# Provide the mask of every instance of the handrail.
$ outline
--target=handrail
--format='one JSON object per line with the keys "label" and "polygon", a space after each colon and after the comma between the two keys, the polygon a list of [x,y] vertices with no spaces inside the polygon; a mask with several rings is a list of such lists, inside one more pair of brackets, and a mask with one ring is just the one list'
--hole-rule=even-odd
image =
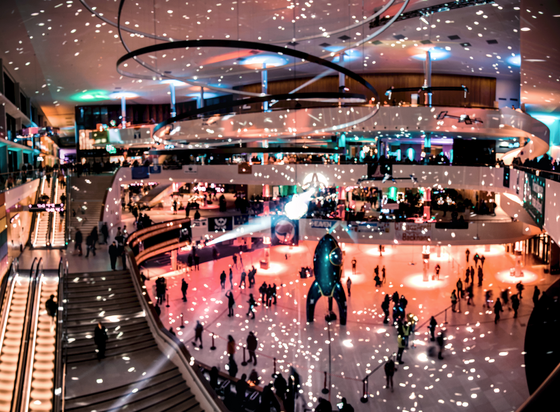
{"label": "handrail", "polygon": [[181,219],[173,220],[160,223],[135,231],[127,238],[127,243],[134,247],[145,238],[144,235],[149,234],[153,235],[163,233],[167,231],[173,230],[177,229],[177,225],[182,225],[183,223],[187,223],[192,220],[189,218],[183,218]]}
{"label": "handrail", "polygon": [[63,295],[64,291],[65,269],[67,262],[64,256],[61,256],[58,269],[58,294],[57,299],[58,309],[56,317],[56,322],[55,355],[53,383],[52,404],[52,412],[59,412],[63,410],[62,402],[63,400],[64,373],[63,366],[63,342],[64,340],[62,322],[63,324],[63,314],[65,310]]}
{"label": "handrail", "polygon": [[[37,262],[37,269],[42,258],[38,261],[36,256],[32,263],[29,275],[29,282],[25,316],[24,321],[24,329],[22,332],[18,361],[16,372],[16,377],[12,394],[11,406],[11,410],[20,412],[22,399],[24,381],[26,369],[28,348],[29,330],[31,325],[30,318],[31,316],[35,290],[34,286],[35,282],[33,270],[35,266],[35,262]],[[34,272],[37,273],[38,269]]]}
{"label": "handrail", "polygon": [[[105,211],[105,207],[107,203],[107,196],[114,183],[115,179],[116,178],[118,169],[117,169],[113,172],[113,178],[112,178],[110,186],[105,191],[104,197],[103,198],[102,207],[101,211],[100,222],[103,222],[104,220]],[[103,240],[107,243],[108,243],[108,239]]]}
{"label": "handrail", "polygon": [[[54,229],[53,226],[54,216],[56,212],[52,213],[48,213],[48,223],[47,227],[45,243],[46,247],[52,247],[51,238],[51,234]],[[53,173],[51,185],[51,191],[50,200],[52,203],[56,203],[56,196],[55,196],[58,185],[57,173]]]}
{"label": "handrail", "polygon": [[148,323],[153,325],[154,329],[151,333],[156,333],[162,339],[173,346],[178,357],[191,375],[192,381],[198,385],[198,388],[205,398],[205,401],[212,406],[215,411],[225,412],[229,410],[217,396],[207,381],[201,373],[198,367],[193,367],[195,364],[194,358],[190,355],[183,342],[179,341],[176,336],[171,335],[163,325],[157,314],[144,285],[140,277],[140,273],[131,248],[127,245],[125,248],[125,254],[128,261],[128,267],[141,305],[145,312]]}
{"label": "handrail", "polygon": [[[2,282],[2,302],[1,323],[0,348],[4,347],[3,346],[7,324],[8,316],[8,312],[11,305],[11,300],[13,295],[13,291],[18,274],[19,276],[19,271],[17,259],[12,263],[11,269],[13,271],[5,276]],[[7,286],[8,282],[10,285],[10,291],[8,297],[4,296],[7,290]],[[4,303],[7,297],[8,300],[4,306]],[[4,290],[4,285],[6,287]],[[3,283],[6,282],[6,285]]]}
{"label": "handrail", "polygon": [[[27,244],[33,247],[33,239],[32,241],[34,231],[39,229],[34,226],[38,225],[38,216],[39,212],[33,212],[32,215],[30,226],[30,235],[29,235]],[[39,197],[42,192],[41,182],[43,185],[46,179],[45,175],[41,178],[40,178],[38,190],[36,192],[35,199],[35,203],[36,205],[39,201]]]}

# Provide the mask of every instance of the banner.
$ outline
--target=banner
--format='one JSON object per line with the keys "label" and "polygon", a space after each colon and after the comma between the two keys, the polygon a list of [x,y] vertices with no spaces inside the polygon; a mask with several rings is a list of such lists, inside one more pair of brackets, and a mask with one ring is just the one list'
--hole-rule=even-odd
{"label": "banner", "polygon": [[337,222],[341,222],[337,220],[330,220],[312,219],[310,222],[310,227],[312,228],[329,229],[334,226]]}
{"label": "banner", "polygon": [[537,225],[542,229],[544,222],[544,213],[545,191],[546,184],[545,179],[526,172],[525,177],[523,195],[523,207],[531,216]]}
{"label": "banner", "polygon": [[354,231],[361,232],[376,232],[374,233],[384,232],[389,233],[390,229],[390,224],[386,222],[353,222],[349,225]]}
{"label": "banner", "polygon": [[149,171],[150,174],[156,174],[161,173],[161,166],[157,165],[152,165],[154,166],[150,166]]}
{"label": "banner", "polygon": [[229,231],[233,229],[232,220],[232,216],[227,216],[229,217],[224,217],[208,218],[208,230],[212,232],[213,231],[222,231],[224,230]]}
{"label": "banner", "polygon": [[185,174],[196,174],[198,173],[197,166],[195,165],[186,165],[182,166],[182,169]]}
{"label": "banner", "polygon": [[131,169],[132,179],[145,179],[149,178],[149,167],[132,167]]}
{"label": "banner", "polygon": [[406,242],[406,241],[415,242],[428,242],[431,237],[431,224],[427,223],[399,222],[395,223],[395,240]]}
{"label": "banner", "polygon": [[234,217],[234,226],[240,226],[248,223],[249,221],[249,215],[237,215],[235,216]]}

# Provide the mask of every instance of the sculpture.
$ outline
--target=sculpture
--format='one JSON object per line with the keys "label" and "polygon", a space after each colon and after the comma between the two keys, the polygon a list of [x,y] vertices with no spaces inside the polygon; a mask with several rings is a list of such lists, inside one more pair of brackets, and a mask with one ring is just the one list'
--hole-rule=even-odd
{"label": "sculpture", "polygon": [[315,280],[309,290],[307,297],[307,322],[313,322],[316,302],[322,296],[328,297],[329,301],[329,313],[332,312],[333,298],[336,299],[339,308],[340,324],[345,326],[347,317],[346,297],[341,282],[341,277],[343,266],[343,253],[334,237],[327,233],[319,242],[315,250],[314,257],[314,272]]}

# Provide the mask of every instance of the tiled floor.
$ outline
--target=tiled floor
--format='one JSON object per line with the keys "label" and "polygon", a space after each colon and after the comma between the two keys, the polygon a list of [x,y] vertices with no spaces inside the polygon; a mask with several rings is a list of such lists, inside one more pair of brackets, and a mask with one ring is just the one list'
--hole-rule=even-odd
{"label": "tiled floor", "polygon": [[[513,319],[513,313],[506,308],[499,323],[495,326],[493,313],[483,308],[484,291],[490,288],[496,298],[503,287],[515,288],[516,280],[502,273],[513,266],[513,258],[500,246],[492,246],[489,252],[482,247],[470,251],[486,255],[484,287],[475,287],[474,307],[462,302],[460,314],[447,311],[448,324],[444,325],[445,311],[436,318],[446,328],[448,339],[443,361],[428,356],[428,349],[434,344],[428,340],[426,324],[417,330],[416,345],[404,352],[404,363],[396,373],[394,394],[384,388],[384,373],[382,367],[369,378],[370,402],[365,405],[359,402],[362,391],[362,379],[388,356],[397,350],[396,331],[383,323],[380,305],[385,293],[392,293],[397,290],[408,298],[407,312],[417,314],[420,326],[450,305],[449,296],[459,273],[464,280],[465,259],[463,247],[443,248],[442,256],[431,255],[430,272],[438,262],[442,268],[440,281],[422,282],[421,248],[409,246],[387,247],[383,257],[379,257],[378,248],[369,246],[347,245],[346,249],[344,286],[348,275],[353,279],[352,294],[348,301],[348,324],[342,327],[335,321],[331,326],[332,343],[331,402],[335,404],[337,398],[345,396],[357,411],[386,410],[421,411],[479,410],[484,411],[514,411],[528,396],[525,379],[523,349],[526,322],[533,306],[531,298],[534,284],[544,291],[555,279],[543,273],[542,266],[525,267],[533,273],[532,282],[527,281],[518,319]],[[327,325],[324,318],[328,300],[322,297],[317,304],[314,323],[306,324],[305,298],[312,279],[299,279],[297,272],[301,266],[311,266],[315,242],[305,242],[292,249],[282,246],[272,248],[270,270],[258,269],[255,290],[239,290],[239,270],[234,269],[235,317],[228,319],[226,297],[220,288],[219,275],[223,269],[228,273],[231,257],[201,264],[200,270],[183,275],[189,285],[188,302],[183,304],[180,291],[180,275],[168,276],[170,308],[162,307],[162,320],[175,328],[178,336],[188,343],[192,354],[201,361],[224,369],[227,362],[225,337],[230,333],[238,344],[244,344],[249,330],[255,331],[259,341],[257,370],[265,383],[272,380],[273,358],[277,358],[277,369],[282,372],[293,365],[306,383],[304,397],[313,406],[323,387],[324,372],[328,370]],[[246,317],[248,293],[253,292],[258,300],[258,287],[263,282],[276,282],[279,287],[278,304],[269,309],[259,306],[256,310],[256,320],[250,320]],[[205,324],[204,350],[197,350],[191,344],[195,320],[200,320]],[[387,266],[387,284],[378,290],[374,287],[373,272],[374,265]],[[256,265],[263,251],[243,253],[245,266]],[[250,373],[252,366],[241,367],[242,351],[238,349],[236,359],[242,373]],[[169,267],[150,271],[151,283],[159,273],[170,271]],[[216,351],[210,351],[210,331],[216,334]],[[351,273],[350,261],[355,257],[358,262],[356,275]],[[180,314],[184,315],[185,329],[179,329]]]}

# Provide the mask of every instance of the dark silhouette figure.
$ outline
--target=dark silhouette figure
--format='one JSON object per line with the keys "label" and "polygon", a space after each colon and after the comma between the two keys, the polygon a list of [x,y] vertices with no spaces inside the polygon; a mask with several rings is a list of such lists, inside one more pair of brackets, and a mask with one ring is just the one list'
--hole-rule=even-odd
{"label": "dark silhouette figure", "polygon": [[248,363],[254,362],[254,366],[258,365],[257,364],[257,361],[256,354],[255,354],[258,344],[257,338],[256,337],[252,331],[250,331],[246,341],[249,354],[249,358]]}
{"label": "dark silhouette figure", "polygon": [[435,339],[435,331],[437,326],[437,322],[433,316],[432,315],[428,328],[430,332],[431,340],[432,341],[436,340]]}
{"label": "dark silhouette figure", "polygon": [[495,303],[494,306],[495,320],[495,324],[497,324],[500,319],[500,312],[503,312],[502,304],[500,300],[500,298],[498,298]]}
{"label": "dark silhouette figure", "polygon": [[106,328],[105,328],[100,321],[94,331],[94,342],[97,347],[97,357],[99,361],[104,358],[105,358],[106,344],[108,340],[108,336]]}
{"label": "dark silhouette figure", "polygon": [[385,298],[381,306],[385,316],[383,323],[386,324],[390,321],[388,321],[389,316],[390,298],[386,293]]}
{"label": "dark silhouette figure", "polygon": [[112,270],[116,270],[116,264],[118,256],[120,255],[119,250],[117,246],[115,241],[113,241],[109,248],[108,252],[109,252],[111,268]]}
{"label": "dark silhouette figure", "polygon": [[248,311],[246,315],[247,316],[251,315],[252,320],[253,319],[255,318],[254,309],[256,302],[253,296],[253,294],[250,294],[249,300],[247,301],[249,305]]}
{"label": "dark silhouette figure", "polygon": [[228,299],[228,317],[233,317],[234,315],[234,308],[235,302],[233,294],[231,291],[227,291],[225,295]]}
{"label": "dark silhouette figure", "polygon": [[54,299],[55,295],[50,295],[50,297],[46,302],[45,304],[47,312],[50,317],[54,319],[56,317],[58,309],[58,305],[56,301]]}
{"label": "dark silhouette figure", "polygon": [[188,289],[188,283],[186,283],[185,279],[182,279],[181,288],[183,302],[187,302],[187,297],[186,297]]}
{"label": "dark silhouette figure", "polygon": [[393,378],[395,370],[395,364],[392,358],[391,358],[384,364],[384,369],[386,377],[386,387],[388,390],[390,386],[392,393],[393,391]]}
{"label": "dark silhouette figure", "polygon": [[520,303],[519,299],[517,295],[513,295],[511,299],[512,304],[512,308],[514,311],[514,318],[517,318],[518,314],[518,311]]}
{"label": "dark silhouette figure", "polygon": [[204,328],[202,324],[198,321],[195,327],[195,338],[193,343],[196,347],[197,342],[200,341],[200,345],[199,348],[201,349],[203,348],[202,335]]}
{"label": "dark silhouette figure", "polygon": [[539,300],[540,295],[540,291],[538,287],[539,286],[535,286],[534,292],[533,295],[533,302],[535,306],[536,306]]}

